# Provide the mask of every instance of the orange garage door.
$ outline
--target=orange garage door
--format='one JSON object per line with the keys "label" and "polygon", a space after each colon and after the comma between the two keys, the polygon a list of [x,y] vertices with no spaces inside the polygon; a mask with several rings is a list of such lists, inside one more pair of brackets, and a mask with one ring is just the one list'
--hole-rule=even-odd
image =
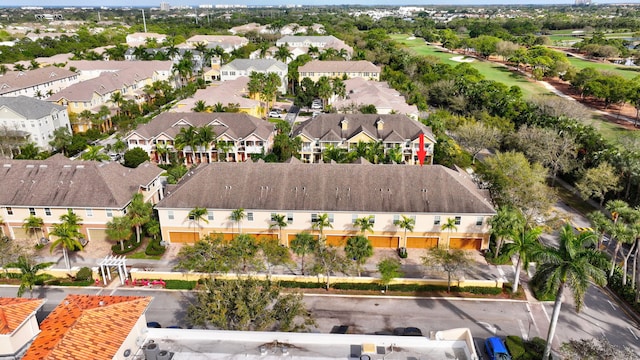
{"label": "orange garage door", "polygon": [[482,238],[451,238],[450,241],[449,248],[454,249],[466,249],[471,250],[473,249],[480,250],[482,242]]}
{"label": "orange garage door", "polygon": [[380,248],[397,248],[399,245],[399,237],[374,236],[370,236],[369,239],[373,247]]}
{"label": "orange garage door", "polygon": [[407,248],[432,248],[437,247],[438,242],[438,238],[436,237],[407,237]]}
{"label": "orange garage door", "polygon": [[199,236],[197,232],[196,233],[192,232],[170,232],[169,235],[171,244],[172,243],[195,243],[195,241],[199,240]]}
{"label": "orange garage door", "polygon": [[338,247],[342,247],[346,245],[347,240],[350,236],[329,235],[331,236],[326,236],[326,245],[329,245]]}

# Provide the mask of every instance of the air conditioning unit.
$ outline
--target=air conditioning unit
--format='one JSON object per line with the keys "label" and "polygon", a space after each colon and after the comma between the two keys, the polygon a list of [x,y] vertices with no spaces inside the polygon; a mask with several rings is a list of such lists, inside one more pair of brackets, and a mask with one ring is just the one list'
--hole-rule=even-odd
{"label": "air conditioning unit", "polygon": [[170,360],[171,358],[171,354],[170,352],[165,350],[162,350],[158,352],[156,359],[159,360]]}
{"label": "air conditioning unit", "polygon": [[143,350],[145,357],[146,360],[157,360],[158,358],[158,354],[160,351],[158,344],[154,343],[150,343],[146,345],[146,346]]}

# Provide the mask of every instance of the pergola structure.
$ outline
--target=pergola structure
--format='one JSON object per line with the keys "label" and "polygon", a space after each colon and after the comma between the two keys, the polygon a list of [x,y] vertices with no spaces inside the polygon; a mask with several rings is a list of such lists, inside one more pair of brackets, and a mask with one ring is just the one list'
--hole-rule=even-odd
{"label": "pergola structure", "polygon": [[108,255],[102,260],[98,264],[100,267],[100,271],[103,281],[104,285],[108,285],[108,280],[110,281],[112,279],[111,274],[111,267],[116,267],[122,285],[125,285],[125,281],[128,277],[126,266],[126,259],[125,255],[119,256]]}

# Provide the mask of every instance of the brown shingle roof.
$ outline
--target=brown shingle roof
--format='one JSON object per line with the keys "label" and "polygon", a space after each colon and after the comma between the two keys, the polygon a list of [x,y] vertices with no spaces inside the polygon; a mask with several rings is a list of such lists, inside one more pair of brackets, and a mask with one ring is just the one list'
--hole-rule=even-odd
{"label": "brown shingle roof", "polygon": [[[380,139],[390,141],[395,141],[399,137],[404,140],[406,139],[413,140],[417,139],[420,133],[424,133],[426,138],[435,143],[435,138],[430,128],[419,122],[401,114],[321,114],[302,123],[293,131],[292,136],[303,135],[311,139],[321,138],[330,131],[340,134],[342,138],[349,139],[363,131],[375,139]],[[342,131],[342,120],[348,121],[347,129]],[[377,123],[381,119],[384,123],[381,130],[378,130]]]}
{"label": "brown shingle roof", "polygon": [[354,164],[305,164],[297,162],[283,163],[214,163],[200,165],[201,169],[189,178],[158,204],[158,208],[183,208],[188,209],[198,206],[214,209],[234,209],[238,208],[283,211],[291,210],[302,211],[353,211],[364,212],[490,214],[495,212],[486,195],[468,182],[468,175],[439,165],[425,166]]}
{"label": "brown shingle roof", "polygon": [[217,136],[225,134],[235,139],[240,138],[245,138],[252,134],[254,134],[266,140],[275,129],[274,125],[268,122],[244,113],[206,113],[186,112],[184,113],[162,113],[148,123],[141,126],[132,132],[146,139],[151,139],[163,133],[173,138],[178,133],[181,127],[188,126],[200,127],[209,124],[213,126],[213,129]]}
{"label": "brown shingle roof", "polygon": [[152,299],[151,297],[114,296],[72,295],[68,296],[54,309],[40,325],[41,332],[36,338],[22,359],[25,360],[62,359],[66,360],[81,359],[112,359],[138,320],[145,312]]}
{"label": "brown shingle roof", "polygon": [[122,208],[127,204],[135,193],[139,191],[141,186],[147,186],[164,171],[149,162],[142,164],[135,169],[127,168],[117,163],[104,163],[89,161],[71,161],[61,155],[45,160],[0,160],[0,181],[4,188],[12,190],[0,192],[0,205],[5,206],[93,207]]}
{"label": "brown shingle roof", "polygon": [[43,299],[11,298],[0,298],[0,335],[7,335],[12,333],[43,305],[47,301]]}
{"label": "brown shingle roof", "polygon": [[0,94],[3,94],[36,85],[67,78],[78,75],[68,70],[52,66],[42,68],[26,71],[10,71],[5,74],[0,76]]}
{"label": "brown shingle roof", "polygon": [[372,72],[377,73],[381,72],[381,68],[368,61],[361,60],[359,61],[327,61],[313,60],[298,68],[298,72],[345,72],[349,73],[354,72]]}

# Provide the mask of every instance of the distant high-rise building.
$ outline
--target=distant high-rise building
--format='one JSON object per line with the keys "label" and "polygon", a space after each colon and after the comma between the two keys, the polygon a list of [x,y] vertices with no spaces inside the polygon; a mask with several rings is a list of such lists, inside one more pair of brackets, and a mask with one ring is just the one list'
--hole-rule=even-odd
{"label": "distant high-rise building", "polygon": [[591,5],[591,0],[575,0],[575,5],[578,6],[584,6]]}
{"label": "distant high-rise building", "polygon": [[161,2],[160,5],[160,10],[163,11],[169,11],[170,9],[170,4],[167,2]]}

